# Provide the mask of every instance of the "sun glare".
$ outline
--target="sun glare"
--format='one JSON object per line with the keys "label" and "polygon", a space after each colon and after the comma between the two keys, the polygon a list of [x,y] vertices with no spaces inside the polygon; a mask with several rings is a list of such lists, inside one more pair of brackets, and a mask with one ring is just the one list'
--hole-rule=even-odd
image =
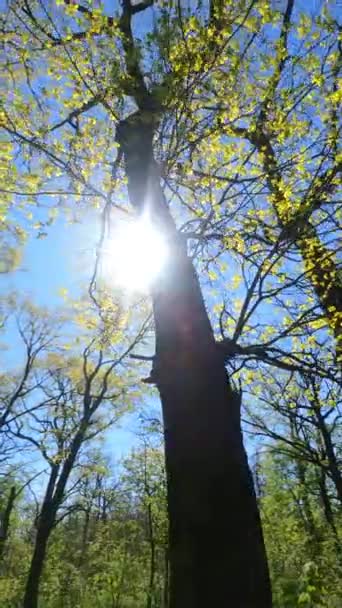
{"label": "sun glare", "polygon": [[129,291],[144,291],[151,287],[162,271],[168,256],[168,247],[165,239],[152,224],[148,217],[144,216],[139,220],[128,222],[122,222],[113,232],[105,248],[108,269],[115,284]]}

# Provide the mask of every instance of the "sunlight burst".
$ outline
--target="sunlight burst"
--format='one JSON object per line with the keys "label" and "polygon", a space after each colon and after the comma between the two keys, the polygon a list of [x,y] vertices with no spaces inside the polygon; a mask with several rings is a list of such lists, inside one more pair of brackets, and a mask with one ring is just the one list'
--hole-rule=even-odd
{"label": "sunlight burst", "polygon": [[165,239],[153,225],[148,216],[145,215],[138,220],[122,223],[115,230],[105,248],[107,260],[114,283],[123,288],[130,291],[143,291],[149,289],[162,271],[168,256],[168,247]]}

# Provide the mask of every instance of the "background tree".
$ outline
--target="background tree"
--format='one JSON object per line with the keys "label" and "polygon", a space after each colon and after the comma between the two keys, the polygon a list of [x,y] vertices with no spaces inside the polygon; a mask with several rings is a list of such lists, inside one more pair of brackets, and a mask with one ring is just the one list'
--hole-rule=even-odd
{"label": "background tree", "polygon": [[[62,344],[62,336],[52,332],[54,327],[45,314],[42,321],[38,311],[31,307],[27,323],[18,325],[18,332],[25,348],[24,369],[9,396],[5,393],[3,422],[8,436],[22,443],[23,447],[31,446],[35,457],[45,461],[47,480],[43,499],[36,515],[35,526],[35,543],[24,596],[24,606],[37,607],[40,580],[46,555],[48,541],[53,529],[65,514],[61,512],[70,492],[75,490],[76,478],[70,489],[70,477],[76,474],[77,467],[82,467],[81,455],[83,446],[116,422],[129,407],[129,374],[125,376],[118,371],[125,357],[144,335],[144,327],[131,339],[124,336],[122,328],[113,326],[110,333],[100,324],[99,329],[93,324],[82,333],[78,320],[76,349],[72,349],[70,344]],[[7,539],[10,516],[18,494],[14,485],[9,491],[7,502],[4,506],[2,519],[3,541]],[[37,357],[48,345],[50,349],[37,366]],[[89,314],[81,319],[84,324],[94,320],[94,315]],[[119,346],[114,343],[119,330],[120,334]],[[72,336],[73,328],[69,320],[68,330]],[[33,384],[28,383],[34,373]]]}

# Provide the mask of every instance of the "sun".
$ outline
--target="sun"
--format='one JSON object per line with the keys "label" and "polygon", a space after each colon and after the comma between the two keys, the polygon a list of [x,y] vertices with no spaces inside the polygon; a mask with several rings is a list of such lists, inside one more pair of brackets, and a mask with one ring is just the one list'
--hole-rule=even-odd
{"label": "sun", "polygon": [[159,277],[164,267],[168,257],[168,246],[165,238],[153,225],[146,213],[141,218],[120,223],[113,231],[104,248],[105,252],[107,270],[106,275],[110,274],[113,284],[128,291],[147,291]]}

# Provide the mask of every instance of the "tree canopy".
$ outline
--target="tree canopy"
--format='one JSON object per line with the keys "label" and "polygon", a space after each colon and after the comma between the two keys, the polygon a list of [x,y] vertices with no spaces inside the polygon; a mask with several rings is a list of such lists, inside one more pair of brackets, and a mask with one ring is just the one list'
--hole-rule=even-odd
{"label": "tree canopy", "polygon": [[[7,0],[2,13],[2,59],[5,93],[0,111],[2,128],[0,228],[1,276],[5,289],[1,304],[0,447],[0,604],[17,607],[25,596],[25,608],[47,607],[90,606],[95,600],[101,608],[168,608],[175,548],[168,540],[168,515],[173,522],[171,480],[182,464],[169,457],[168,429],[190,445],[196,416],[179,407],[172,421],[165,406],[184,392],[193,403],[208,387],[188,390],[190,375],[215,374],[220,365],[229,379],[227,409],[236,436],[241,424],[260,511],[273,588],[273,607],[337,608],[342,600],[337,587],[341,571],[341,408],[342,302],[340,173],[342,165],[340,119],[342,50],[339,2],[247,0],[109,2],[60,0]],[[54,238],[68,223],[81,229],[81,246],[90,251],[76,288],[68,292],[77,272],[61,273],[60,303],[48,292],[44,303],[20,290],[29,246],[34,247],[36,265],[42,245],[53,254]],[[151,284],[124,284],[121,279],[128,275],[127,256],[135,267],[147,248],[152,236],[136,235],[124,251],[121,228],[146,214],[171,255]],[[119,423],[133,426],[138,436],[119,465],[106,454],[115,441]],[[155,404],[155,384],[162,401],[166,444],[166,475],[162,453],[163,424]],[[208,435],[221,418],[214,396]],[[197,480],[208,471],[203,453]],[[48,277],[40,276],[42,290]]]}

